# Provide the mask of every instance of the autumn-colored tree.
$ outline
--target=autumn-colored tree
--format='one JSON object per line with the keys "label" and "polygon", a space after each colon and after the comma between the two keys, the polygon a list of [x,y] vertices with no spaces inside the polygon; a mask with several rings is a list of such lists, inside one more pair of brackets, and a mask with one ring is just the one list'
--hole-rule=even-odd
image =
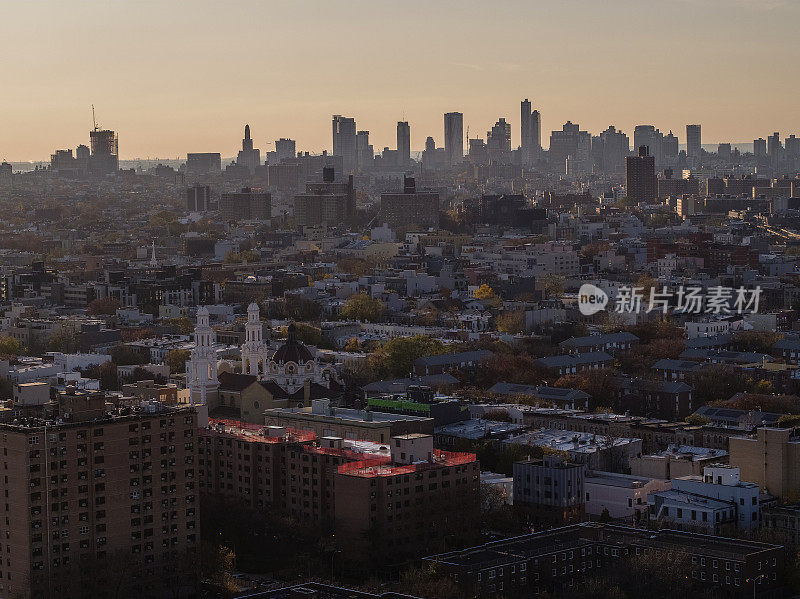
{"label": "autumn-colored tree", "polygon": [[783,334],[770,331],[758,331],[751,330],[747,331],[738,331],[733,334],[732,341],[734,348],[740,351],[746,351],[760,353],[770,353],[774,344],[783,338]]}
{"label": "autumn-colored tree", "polygon": [[103,298],[98,298],[91,301],[87,307],[87,313],[90,315],[112,315],[116,314],[116,310],[120,307],[120,302],[116,298],[108,297]]}
{"label": "autumn-colored tree", "polygon": [[544,293],[546,298],[559,298],[563,296],[565,289],[565,279],[563,276],[555,274],[547,274],[539,278],[537,282],[539,286]]}
{"label": "autumn-colored tree", "polygon": [[521,310],[508,310],[500,313],[496,319],[496,327],[498,331],[513,334],[525,332],[525,313]]}
{"label": "autumn-colored tree", "polygon": [[21,353],[21,346],[18,340],[10,336],[0,336],[0,355],[17,356]]}
{"label": "autumn-colored tree", "polygon": [[363,349],[362,345],[358,337],[353,337],[348,339],[344,346],[344,350],[348,352],[361,352]]}
{"label": "autumn-colored tree", "polygon": [[710,419],[700,414],[691,414],[684,419],[688,424],[696,426],[702,426],[710,423]]}
{"label": "autumn-colored tree", "polygon": [[484,283],[474,292],[474,297],[490,308],[499,308],[502,304],[502,300],[496,292],[489,285]]}
{"label": "autumn-colored tree", "polygon": [[367,293],[361,293],[350,296],[345,302],[341,311],[342,319],[371,322],[379,322],[385,313],[386,306],[380,299],[370,297]]}

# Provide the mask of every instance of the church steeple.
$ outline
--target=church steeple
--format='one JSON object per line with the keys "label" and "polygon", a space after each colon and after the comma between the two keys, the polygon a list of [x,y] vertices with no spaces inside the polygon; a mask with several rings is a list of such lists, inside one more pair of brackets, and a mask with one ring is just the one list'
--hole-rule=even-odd
{"label": "church steeple", "polygon": [[211,395],[215,393],[219,387],[217,375],[217,359],[214,345],[216,341],[216,335],[210,324],[209,311],[202,305],[197,311],[197,324],[195,330],[195,347],[192,351],[186,368],[187,384],[190,390],[190,403],[195,404],[205,405]]}

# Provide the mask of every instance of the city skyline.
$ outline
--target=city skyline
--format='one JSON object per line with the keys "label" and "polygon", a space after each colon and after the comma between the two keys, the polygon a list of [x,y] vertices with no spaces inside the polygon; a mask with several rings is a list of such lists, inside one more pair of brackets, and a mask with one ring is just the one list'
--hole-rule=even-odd
{"label": "city skyline", "polygon": [[[498,5],[441,2],[426,7],[424,20],[411,2],[403,7],[354,2],[336,6],[323,3],[285,6],[278,4],[195,2],[191,11],[168,5],[85,3],[69,6],[49,1],[6,7],[2,31],[9,67],[1,107],[7,116],[0,138],[0,157],[14,161],[43,161],[57,148],[72,148],[85,141],[91,124],[91,104],[96,104],[100,126],[120,132],[120,159],[184,156],[188,152],[219,151],[224,156],[235,156],[243,123],[250,123],[256,148],[273,150],[272,140],[285,137],[297,140],[297,149],[312,152],[331,150],[330,119],[335,113],[355,118],[358,128],[368,130],[376,151],[396,145],[396,122],[409,121],[412,152],[421,151],[428,135],[443,147],[442,114],[455,111],[464,113],[464,134],[482,138],[499,117],[512,125],[512,148],[519,145],[519,102],[527,97],[542,116],[542,141],[569,119],[596,135],[610,124],[631,135],[636,124],[652,124],[666,133],[672,129],[684,146],[686,123],[701,123],[704,143],[746,143],[779,130],[782,135],[798,129],[793,113],[794,82],[783,77],[784,66],[800,56],[798,47],[787,42],[798,3],[709,0],[673,0],[647,9],[627,0],[619,0],[600,6],[578,0],[559,6],[511,1]],[[715,67],[727,61],[737,64],[736,70]],[[304,35],[294,36],[296,23],[303,23]],[[762,94],[780,84],[781,94]]]}

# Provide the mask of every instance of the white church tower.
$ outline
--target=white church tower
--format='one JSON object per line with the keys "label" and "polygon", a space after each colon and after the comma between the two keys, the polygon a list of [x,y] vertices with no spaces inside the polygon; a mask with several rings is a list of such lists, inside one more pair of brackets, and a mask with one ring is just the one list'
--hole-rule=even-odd
{"label": "white church tower", "polygon": [[242,373],[256,376],[262,379],[265,372],[265,368],[268,358],[268,346],[263,342],[262,325],[260,318],[260,310],[258,304],[254,302],[248,306],[248,318],[245,327],[245,342],[242,346],[241,350],[242,358]]}
{"label": "white church tower", "polygon": [[187,362],[186,373],[187,386],[190,390],[190,404],[195,405],[206,405],[209,399],[218,392],[219,384],[217,376],[217,357],[215,348],[216,336],[209,323],[209,312],[207,308],[201,306],[197,311],[197,324],[195,330],[195,347],[191,352],[190,358]]}

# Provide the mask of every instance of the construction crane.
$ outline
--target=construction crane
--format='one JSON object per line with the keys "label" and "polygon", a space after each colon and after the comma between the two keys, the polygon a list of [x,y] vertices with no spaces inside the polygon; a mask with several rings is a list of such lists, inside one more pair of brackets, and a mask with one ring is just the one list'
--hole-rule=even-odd
{"label": "construction crane", "polygon": [[98,131],[98,127],[95,116],[95,109],[93,104],[91,105],[92,111],[93,121],[94,131]]}

